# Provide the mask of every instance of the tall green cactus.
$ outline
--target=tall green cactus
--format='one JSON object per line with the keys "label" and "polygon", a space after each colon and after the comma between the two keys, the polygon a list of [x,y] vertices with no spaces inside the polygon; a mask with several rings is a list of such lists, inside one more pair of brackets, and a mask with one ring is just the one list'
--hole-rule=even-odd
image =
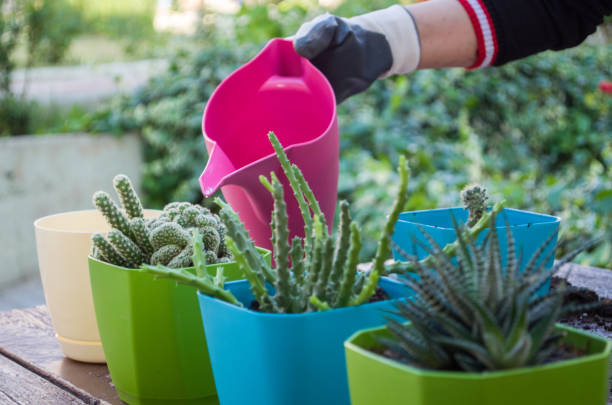
{"label": "tall green cactus", "polygon": [[158,217],[154,219],[144,219],[142,205],[128,177],[121,174],[113,178],[113,184],[121,202],[123,210],[103,191],[95,192],[93,199],[94,204],[103,215],[112,228],[107,237],[97,234],[92,237],[94,257],[118,266],[136,268],[144,264],[160,264],[175,268],[191,267],[192,263],[193,247],[191,243],[192,230],[196,230],[202,239],[203,253],[208,263],[227,262],[231,260],[231,255],[226,246],[225,237],[226,230],[220,219],[206,208],[186,202],[169,203]]}
{"label": "tall green cactus", "polygon": [[[295,237],[290,242],[287,212],[282,184],[275,174],[271,173],[270,178],[260,177],[261,184],[272,194],[274,202],[271,222],[272,240],[274,247],[274,267],[269,266],[261,257],[236,213],[224,201],[216,200],[221,207],[219,215],[226,226],[227,237],[226,244],[249,283],[254,297],[258,302],[261,311],[280,313],[301,313],[362,304],[368,301],[375,292],[385,259],[390,254],[390,239],[394,224],[407,199],[406,192],[409,174],[405,157],[400,158],[399,168],[400,182],[395,203],[383,230],[372,270],[357,278],[357,267],[361,241],[358,224],[351,220],[349,206],[347,202],[340,202],[340,220],[336,239],[329,235],[326,220],[312,190],[298,167],[290,163],[280,143],[274,134],[270,132],[269,137],[296,199],[304,221],[304,238]],[[209,277],[202,277],[198,279],[202,292],[228,301],[227,291],[219,292]],[[147,266],[142,270],[170,278],[172,271],[168,268]],[[184,275],[176,272],[176,281],[184,281]]]}

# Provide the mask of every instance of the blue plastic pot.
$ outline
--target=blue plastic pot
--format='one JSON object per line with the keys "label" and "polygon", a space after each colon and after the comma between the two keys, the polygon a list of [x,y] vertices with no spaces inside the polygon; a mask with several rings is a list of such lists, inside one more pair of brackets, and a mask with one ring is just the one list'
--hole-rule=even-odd
{"label": "blue plastic pot", "polygon": [[[521,271],[537,250],[548,238],[551,234],[555,233],[554,238],[545,251],[542,258],[556,248],[558,230],[561,219],[558,217],[513,209],[503,209],[497,217],[497,232],[500,243],[503,263],[505,263],[507,255],[507,242],[505,218],[507,218],[516,246],[518,256],[522,253]],[[461,208],[445,208],[401,213],[395,226],[395,230],[392,238],[396,245],[409,254],[414,254],[415,250],[413,237],[428,246],[429,244],[419,228],[421,227],[442,247],[457,240],[452,220],[452,215],[460,225],[466,222],[468,215],[467,209]],[[429,255],[422,247],[416,245],[416,254],[419,260]],[[394,246],[393,253],[394,259],[400,261],[406,260]],[[485,230],[479,236],[475,243],[480,244],[489,230]],[[554,261],[554,253],[546,264],[547,269],[551,267]]]}
{"label": "blue plastic pot", "polygon": [[357,330],[384,324],[385,310],[393,309],[394,298],[404,297],[408,291],[401,283],[382,278],[378,284],[393,299],[358,306],[304,314],[279,314],[261,313],[247,309],[253,300],[248,281],[243,280],[226,283],[227,287],[246,308],[241,308],[197,292],[218,396],[221,405],[350,405],[343,342]]}

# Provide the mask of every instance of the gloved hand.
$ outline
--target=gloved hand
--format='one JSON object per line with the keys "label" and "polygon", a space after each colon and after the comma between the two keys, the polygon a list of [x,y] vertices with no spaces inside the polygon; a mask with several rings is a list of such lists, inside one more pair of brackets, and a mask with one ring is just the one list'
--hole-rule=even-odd
{"label": "gloved hand", "polygon": [[298,54],[309,59],[329,80],[335,93],[338,104],[348,97],[365,90],[378,78],[396,74],[406,74],[415,70],[419,64],[420,54],[419,38],[415,22],[406,8],[395,4],[389,8],[347,19],[328,14],[322,15],[302,25],[293,38],[294,47]]}

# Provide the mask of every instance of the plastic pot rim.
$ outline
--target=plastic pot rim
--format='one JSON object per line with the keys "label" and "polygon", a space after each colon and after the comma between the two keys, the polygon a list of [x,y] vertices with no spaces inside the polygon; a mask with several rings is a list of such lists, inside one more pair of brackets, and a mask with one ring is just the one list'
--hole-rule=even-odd
{"label": "plastic pot rim", "polygon": [[[41,225],[41,223],[49,219],[63,216],[67,216],[77,214],[91,214],[99,212],[97,209],[88,209],[84,210],[75,210],[57,213],[48,215],[38,218],[33,222],[33,226],[37,229],[52,232],[68,234],[80,235],[91,234],[96,232],[88,231],[80,231],[76,230],[60,229],[56,227],[53,227]],[[143,209],[143,212],[153,214],[157,213],[159,215],[163,211],[155,209]],[[154,218],[157,216],[150,216],[145,218]]]}
{"label": "plastic pot rim", "polygon": [[554,329],[567,331],[584,336],[590,341],[596,341],[605,342],[604,348],[599,352],[588,354],[575,358],[563,360],[545,364],[518,368],[517,369],[493,371],[489,372],[475,373],[456,371],[445,371],[422,369],[396,361],[375,353],[353,342],[357,337],[373,333],[384,330],[386,326],[377,327],[358,331],[349,337],[344,343],[345,350],[350,350],[368,358],[400,371],[405,372],[424,377],[450,378],[468,380],[472,380],[509,377],[544,370],[554,369],[579,364],[596,360],[600,360],[609,358],[612,351],[612,341],[589,332],[558,323],[557,322]]}
{"label": "plastic pot rim", "polygon": [[[366,303],[356,306],[347,306],[339,308],[333,308],[329,310],[303,313],[294,313],[288,314],[263,312],[255,311],[245,307],[240,307],[223,300],[204,294],[198,290],[197,293],[199,298],[202,299],[215,300],[217,304],[227,306],[232,310],[249,313],[252,316],[262,318],[273,318],[277,319],[290,318],[296,319],[301,318],[328,316],[342,312],[354,311],[365,306],[371,306],[370,308],[382,307],[389,302],[393,303],[405,299],[405,297],[393,298],[375,302]],[[392,283],[401,283],[401,281],[394,280],[385,276],[380,278],[377,285],[381,287],[379,282],[384,281]],[[240,283],[248,283],[248,280],[245,279],[241,280],[232,281],[224,283],[227,286],[236,285]]]}
{"label": "plastic pot rim", "polygon": [[[92,261],[106,265],[114,268],[118,270],[129,271],[137,272],[143,274],[148,274],[142,271],[138,268],[129,268],[117,265],[100,260],[88,254],[88,259]],[[205,268],[211,269],[220,266],[231,264],[235,264],[237,262],[233,261],[231,262],[206,264]],[[257,250],[265,257],[272,252],[264,248],[257,247]],[[174,270],[180,270],[195,271],[195,266],[190,266],[188,267],[178,268]],[[149,274],[151,277],[157,277],[153,274]]]}
{"label": "plastic pot rim", "polygon": [[[498,217],[503,216],[503,211],[517,212],[529,214],[550,219],[549,221],[538,221],[522,224],[509,225],[509,228],[513,229],[525,227],[532,227],[544,224],[558,224],[562,221],[560,217],[536,212],[511,208],[503,208]],[[405,211],[401,212],[397,222],[400,223],[400,222],[414,224],[424,228],[439,229],[454,231],[453,226],[442,226],[432,225],[400,218],[404,214],[413,214],[429,212],[434,212],[458,210],[466,210],[466,208],[457,206],[458,207],[437,208],[433,209],[410,211]],[[498,229],[504,229],[508,228],[505,224],[495,226]],[[492,207],[488,207],[489,211]]]}

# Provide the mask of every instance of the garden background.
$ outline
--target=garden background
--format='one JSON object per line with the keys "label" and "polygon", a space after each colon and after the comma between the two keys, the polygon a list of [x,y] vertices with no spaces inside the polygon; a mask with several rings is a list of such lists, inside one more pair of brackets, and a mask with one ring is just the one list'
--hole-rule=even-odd
{"label": "garden background", "polygon": [[[480,182],[488,188],[494,201],[506,199],[507,206],[562,216],[561,253],[588,236],[602,236],[605,243],[577,258],[579,263],[612,269],[612,97],[597,88],[602,80],[612,80],[612,31],[609,19],[586,43],[565,52],[548,52],[500,67],[471,71],[456,69],[422,71],[377,82],[369,90],[344,102],[339,109],[341,150],[340,197],[350,201],[355,219],[363,223],[365,245],[363,261],[374,255],[374,243],[393,196],[397,181],[395,168],[400,154],[407,155],[412,173],[406,210],[459,205],[459,192],[467,183]],[[156,208],[176,199],[211,204],[203,200],[197,180],[207,161],[201,130],[202,111],[214,88],[231,72],[254,56],[269,38],[292,35],[301,23],[327,10],[345,17],[390,5],[395,1],[335,0],[234,1],[230,0],[109,0],[100,3],[83,0],[3,0],[0,24],[0,133],[2,137],[83,132],[92,134],[111,133],[119,137],[135,133],[142,140],[141,194],[148,207]],[[107,99],[75,103],[39,102],[28,96],[28,73],[39,66],[83,64],[90,67],[104,62],[133,61],[153,58],[164,61],[143,87]],[[15,86],[16,71],[27,79]]]}

